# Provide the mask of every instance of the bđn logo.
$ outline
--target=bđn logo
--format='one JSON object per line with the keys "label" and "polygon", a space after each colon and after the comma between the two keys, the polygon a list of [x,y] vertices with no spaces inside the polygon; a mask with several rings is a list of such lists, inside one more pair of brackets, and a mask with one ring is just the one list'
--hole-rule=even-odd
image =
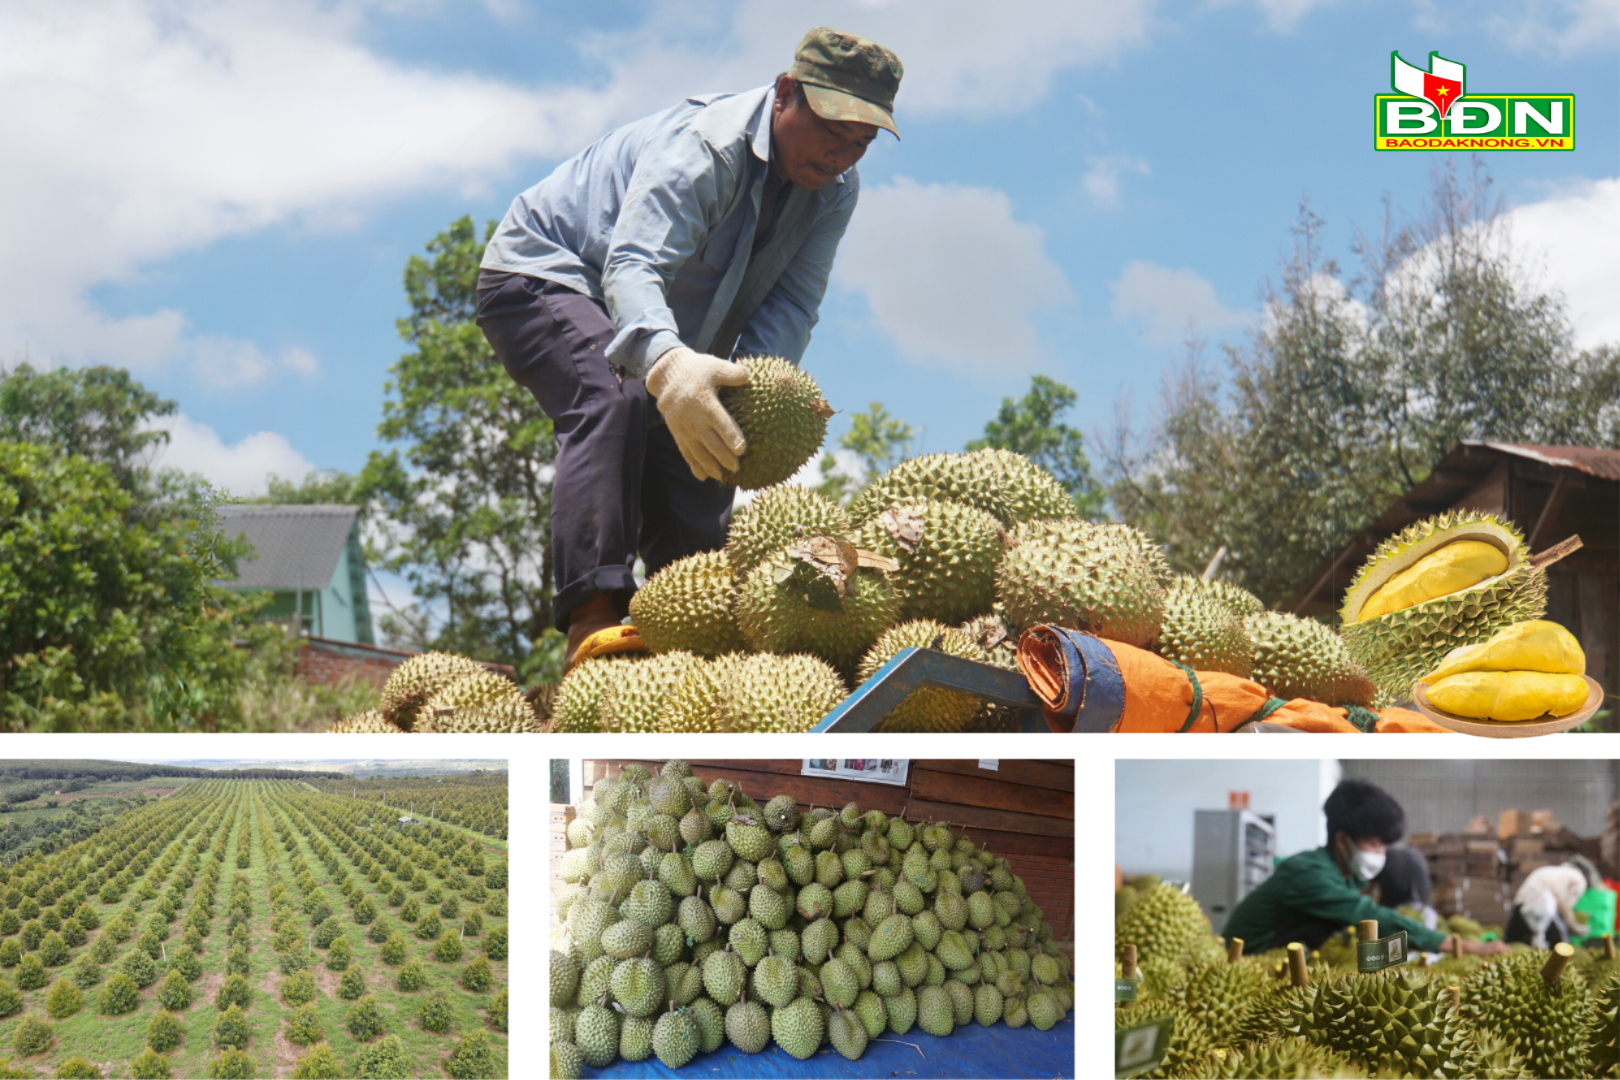
{"label": "b\u0111n logo", "polygon": [[1391,88],[1397,93],[1375,95],[1375,150],[1573,150],[1575,146],[1575,103],[1573,94],[1494,93],[1468,94],[1466,87],[1466,66],[1430,51],[1428,71],[1405,62],[1396,50],[1391,52]]}

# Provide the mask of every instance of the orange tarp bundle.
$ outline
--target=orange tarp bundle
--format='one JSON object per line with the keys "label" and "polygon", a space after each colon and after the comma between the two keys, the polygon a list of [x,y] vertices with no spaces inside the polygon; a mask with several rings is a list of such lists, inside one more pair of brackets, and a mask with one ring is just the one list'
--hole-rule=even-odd
{"label": "orange tarp bundle", "polygon": [[[1219,672],[1195,672],[1197,687],[1183,668],[1147,650],[1099,638],[1116,660],[1124,690],[1123,711],[1111,730],[1124,733],[1149,732],[1226,732],[1236,730],[1257,719],[1302,731],[1348,733],[1447,732],[1414,711],[1392,708],[1373,713],[1367,710],[1350,710],[1303,698],[1274,705],[1268,690],[1251,680]],[[1056,651],[1027,636],[1019,650],[1019,663],[1036,692],[1048,706],[1047,717],[1054,730],[1068,730],[1074,713],[1065,721],[1052,706],[1062,707],[1071,691],[1068,673]],[[1192,716],[1195,695],[1200,697],[1196,717]]]}

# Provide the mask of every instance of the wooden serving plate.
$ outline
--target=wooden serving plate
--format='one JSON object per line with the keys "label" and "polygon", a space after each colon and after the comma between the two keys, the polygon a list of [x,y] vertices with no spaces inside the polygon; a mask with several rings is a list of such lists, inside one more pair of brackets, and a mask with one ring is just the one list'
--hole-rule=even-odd
{"label": "wooden serving plate", "polygon": [[1589,676],[1583,676],[1588,684],[1589,692],[1584,706],[1572,713],[1562,716],[1523,721],[1492,721],[1458,717],[1435,708],[1427,700],[1427,685],[1419,681],[1413,688],[1413,702],[1422,714],[1439,725],[1455,732],[1491,738],[1517,738],[1547,735],[1566,731],[1583,723],[1598,711],[1604,699],[1604,693],[1600,684]]}

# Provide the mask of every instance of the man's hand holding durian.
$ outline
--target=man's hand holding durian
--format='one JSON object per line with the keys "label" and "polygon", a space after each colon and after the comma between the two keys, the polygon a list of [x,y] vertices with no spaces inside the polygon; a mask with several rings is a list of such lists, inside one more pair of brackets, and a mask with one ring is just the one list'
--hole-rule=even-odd
{"label": "man's hand holding durian", "polygon": [[646,385],[691,472],[698,479],[721,480],[728,471],[735,472],[747,445],[741,431],[719,400],[718,388],[745,385],[751,375],[744,365],[698,352],[683,345],[664,351],[647,375]]}

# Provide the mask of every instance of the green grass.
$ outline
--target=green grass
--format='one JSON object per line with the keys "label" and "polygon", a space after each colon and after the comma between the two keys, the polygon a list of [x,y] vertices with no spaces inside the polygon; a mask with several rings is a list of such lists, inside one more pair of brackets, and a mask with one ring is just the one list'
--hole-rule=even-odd
{"label": "green grass", "polygon": [[[508,979],[508,961],[491,962],[494,983],[490,991],[475,995],[455,982],[483,938],[469,938],[463,960],[443,965],[431,957],[431,944],[408,935],[408,954],[429,969],[429,986],[408,995],[394,990],[395,969],[381,963],[380,950],[350,918],[350,911],[296,821],[270,799],[268,785],[254,784],[255,799],[244,802],[240,815],[228,819],[226,853],[212,917],[201,955],[203,974],[193,985],[193,1004],[180,1014],[186,1033],[185,1041],[168,1055],[175,1077],[203,1077],[217,1053],[211,1038],[218,1015],[213,994],[223,979],[228,942],[227,919],[237,840],[242,829],[249,830],[252,860],[245,871],[253,913],[249,923],[251,1004],[246,1013],[252,1035],[249,1047],[260,1076],[289,1076],[296,1057],[308,1051],[280,1037],[291,1008],[280,1001],[278,958],[272,947],[269,867],[256,818],[259,807],[267,814],[281,877],[296,905],[302,898],[288,864],[290,857],[273,834],[274,823],[284,818],[292,828],[300,852],[353,946],[353,965],[363,972],[391,1033],[400,1037],[419,1077],[443,1076],[443,1060],[453,1049],[461,1029],[483,1028],[504,1062],[508,1037],[489,1028],[483,1009]],[[140,1007],[132,1014],[108,1018],[96,1015],[97,986],[84,991],[85,1005],[77,1014],[53,1024],[56,1040],[44,1054],[17,1060],[10,1045],[21,1014],[42,1014],[49,986],[23,992],[24,1011],[0,1022],[0,1056],[49,1076],[61,1061],[78,1054],[98,1064],[107,1076],[128,1076],[128,1061],[144,1050],[146,1025],[157,1009],[160,980],[142,991]],[[323,950],[316,949],[313,969],[318,989],[316,1006],[325,1037],[346,1067],[361,1050],[342,1023],[352,1003],[336,995],[337,974],[325,971]],[[450,1030],[441,1035],[423,1030],[416,1022],[416,1010],[427,993],[440,986],[448,991],[456,1013]],[[142,882],[135,883],[119,904],[105,905],[90,897],[102,925],[82,948],[72,950],[70,962],[90,947],[115,912],[133,899]],[[343,864],[372,896],[382,916],[401,931],[408,928],[346,857]],[[165,946],[178,946],[183,922],[197,889],[190,888]],[[181,832],[153,862],[154,868],[171,847],[188,844]],[[486,915],[484,933],[507,921]],[[505,845],[475,836],[490,849],[504,852]],[[157,904],[148,901],[140,910],[142,924]],[[48,969],[50,982],[70,968]],[[119,948],[120,957],[135,944],[133,939]]]}

